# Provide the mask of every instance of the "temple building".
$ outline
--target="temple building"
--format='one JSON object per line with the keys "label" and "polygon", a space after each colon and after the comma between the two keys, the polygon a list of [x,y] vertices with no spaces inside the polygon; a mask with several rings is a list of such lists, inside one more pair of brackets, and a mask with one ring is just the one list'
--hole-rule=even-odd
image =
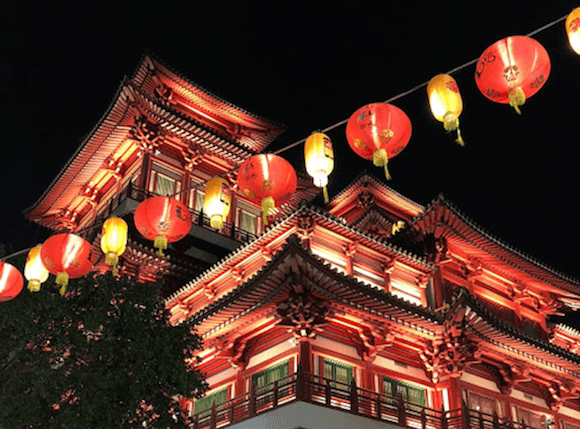
{"label": "temple building", "polygon": [[[191,319],[205,344],[194,365],[206,375],[210,390],[201,399],[181,398],[181,406],[195,428],[393,428],[491,428],[580,429],[580,331],[550,321],[551,316],[573,312],[580,307],[580,283],[519,251],[482,229],[441,195],[425,206],[408,199],[364,171],[324,207],[312,204],[319,190],[299,174],[297,191],[289,203],[272,212],[266,228],[259,207],[237,192],[223,230],[213,230],[201,209],[206,181],[219,174],[235,187],[237,166],[253,155],[261,152],[285,130],[282,126],[230,104],[179,74],[154,56],[146,54],[133,76],[123,81],[108,110],[40,199],[25,213],[28,218],[55,231],[79,232],[98,248],[100,225],[110,215],[122,216],[130,225],[130,241],[117,271],[142,282],[165,279],[164,297],[174,325]],[[170,245],[165,256],[158,256],[148,241],[140,237],[132,223],[132,214],[139,203],[150,195],[171,195],[188,205],[195,219],[187,238]],[[94,267],[107,271],[103,256]]]}

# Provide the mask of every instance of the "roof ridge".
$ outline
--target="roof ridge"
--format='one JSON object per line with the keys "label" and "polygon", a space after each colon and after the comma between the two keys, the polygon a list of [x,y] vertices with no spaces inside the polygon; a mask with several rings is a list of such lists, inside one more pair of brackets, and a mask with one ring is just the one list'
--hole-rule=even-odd
{"label": "roof ridge", "polygon": [[[122,79],[117,89],[114,93],[108,106],[97,122],[85,136],[85,137],[81,139],[81,142],[68,160],[58,173],[55,176],[49,185],[33,204],[22,211],[25,216],[41,203],[51,191],[62,176],[72,164],[73,162],[82,151],[101,126],[112,111],[117,102],[118,102],[123,91],[128,85],[126,84],[130,81],[126,75]],[[130,103],[128,103],[125,113],[126,114],[130,107]]]}
{"label": "roof ridge", "polygon": [[[156,62],[173,74],[188,84],[198,89],[209,96],[229,106],[234,108],[240,112],[273,126],[280,128],[285,131],[289,128],[284,124],[278,121],[272,120],[258,114],[256,114],[237,105],[232,103],[189,78],[172,66],[151,50],[146,50],[142,57],[142,61],[149,57],[152,62]],[[138,70],[142,63],[141,63],[137,69]]]}

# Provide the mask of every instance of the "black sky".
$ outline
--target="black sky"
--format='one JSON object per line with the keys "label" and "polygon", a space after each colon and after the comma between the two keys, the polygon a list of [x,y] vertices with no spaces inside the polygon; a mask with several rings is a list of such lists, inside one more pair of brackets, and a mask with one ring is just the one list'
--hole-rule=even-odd
{"label": "black sky", "polygon": [[[526,34],[566,14],[579,5],[569,1],[547,2],[541,7],[528,2],[446,2],[425,6],[417,2],[349,2],[346,8],[330,2],[325,8],[286,2],[262,8],[238,2],[184,3],[160,2],[154,6],[106,4],[92,7],[82,2],[56,5],[22,3],[0,6],[1,49],[0,66],[0,96],[3,149],[0,153],[0,179],[3,184],[0,239],[15,247],[38,238],[20,213],[35,202],[106,110],[124,75],[132,75],[147,48],[174,68],[208,90],[245,109],[289,126],[289,131],[272,145],[273,151],[346,118],[362,105],[387,99],[478,57],[493,42],[511,35]],[[389,186],[423,205],[442,193],[483,228],[516,248],[576,278],[580,278],[578,210],[580,59],[569,47],[562,22],[534,36],[547,49],[552,61],[552,72],[545,86],[523,106],[520,117],[509,106],[496,104],[481,96],[475,85],[472,65],[455,74],[465,104],[460,120],[466,148],[458,147],[429,112],[424,88],[393,102],[407,113],[414,127],[409,147],[389,164],[393,179]],[[366,167],[381,178],[382,171],[357,158],[347,145],[342,126],[329,133],[335,145],[336,169],[330,179],[329,194],[336,193]],[[281,154],[303,171],[302,147]]]}

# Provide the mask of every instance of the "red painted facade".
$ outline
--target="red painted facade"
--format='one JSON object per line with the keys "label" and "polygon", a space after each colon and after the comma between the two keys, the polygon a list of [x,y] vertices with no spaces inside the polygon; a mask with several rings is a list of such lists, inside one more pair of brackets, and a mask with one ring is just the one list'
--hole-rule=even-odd
{"label": "red painted facade", "polygon": [[[275,224],[264,233],[259,208],[237,192],[227,222],[231,229],[217,233],[209,230],[197,210],[204,181],[221,174],[234,184],[236,166],[268,145],[284,128],[255,116],[201,89],[151,56],[146,56],[132,79],[125,81],[105,116],[38,202],[26,212],[29,218],[56,231],[77,231],[96,224],[111,213],[129,218],[137,202],[149,194],[175,193],[194,187],[177,195],[197,216],[189,236],[168,248],[168,257],[160,257],[135,235],[121,259],[120,272],[148,282],[162,276],[172,283],[166,302],[174,324],[192,318],[205,342],[198,367],[208,378],[212,394],[222,402],[252,393],[252,385],[262,386],[301,371],[337,389],[354,381],[364,396],[375,392],[433,410],[458,410],[464,402],[471,410],[540,428],[552,421],[562,429],[580,428],[580,354],[580,333],[569,327],[549,323],[549,316],[576,310],[580,305],[580,284],[490,235],[440,195],[426,207],[412,201],[365,173],[322,208],[308,203],[319,191],[301,177],[295,197],[275,214]],[[374,405],[367,409],[369,417],[383,418]],[[184,397],[183,406],[194,412],[194,401]],[[205,248],[196,247],[195,240],[206,240]],[[327,405],[342,403],[327,396]],[[198,399],[198,411],[208,406]],[[98,233],[88,237],[97,243]],[[104,260],[96,269],[105,270]]]}

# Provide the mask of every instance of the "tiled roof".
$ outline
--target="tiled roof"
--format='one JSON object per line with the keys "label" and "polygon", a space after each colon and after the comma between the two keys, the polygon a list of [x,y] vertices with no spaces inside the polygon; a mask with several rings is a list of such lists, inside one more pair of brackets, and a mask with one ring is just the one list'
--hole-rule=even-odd
{"label": "tiled roof", "polygon": [[300,259],[302,266],[309,265],[301,275],[313,280],[309,285],[319,293],[324,295],[329,299],[360,310],[370,315],[404,324],[426,335],[433,335],[432,327],[441,324],[443,316],[421,306],[416,305],[383,291],[369,286],[335,270],[327,263],[302,247],[297,236],[291,236],[286,243],[267,264],[245,282],[192,316],[191,322],[197,326],[212,318],[211,325],[230,324],[274,300],[290,284],[286,281],[290,273],[287,267],[290,260]]}
{"label": "tiled roof", "polygon": [[218,277],[228,270],[230,266],[235,265],[256,252],[264,243],[268,243],[275,238],[284,234],[294,226],[298,215],[304,213],[313,215],[317,218],[321,225],[341,232],[341,236],[353,240],[360,240],[360,243],[384,254],[390,254],[423,271],[434,271],[435,267],[423,258],[392,244],[381,238],[375,237],[348,225],[344,220],[330,214],[323,209],[315,206],[307,201],[303,201],[299,209],[272,225],[260,236],[253,241],[237,249],[225,258],[219,261],[206,271],[165,300],[167,306],[179,296],[187,294],[196,288],[199,283],[208,282]]}
{"label": "tiled roof", "polygon": [[204,88],[168,65],[154,54],[151,52],[146,52],[143,56],[140,64],[137,68],[132,79],[138,85],[145,85],[152,69],[158,70],[168,79],[181,88],[180,93],[186,98],[190,98],[189,96],[195,94],[195,103],[201,108],[207,111],[218,112],[225,117],[232,118],[236,118],[238,122],[265,130],[265,135],[256,137],[253,142],[249,141],[242,141],[242,144],[247,148],[257,152],[261,151],[278,136],[285,131],[286,127],[281,124],[250,112],[220,97]]}
{"label": "tiled roof", "polygon": [[[53,214],[67,205],[78,193],[82,186],[88,182],[110,154],[119,146],[126,137],[129,130],[129,125],[132,120],[131,107],[128,98],[122,94],[127,91],[127,81],[124,80],[115,94],[108,108],[90,133],[73,154],[49,186],[34,204],[23,212],[29,218]],[[58,200],[58,207],[54,206]]]}
{"label": "tiled roof", "polygon": [[436,227],[440,229],[444,226],[446,232],[441,234],[449,239],[455,239],[454,244],[469,247],[474,255],[476,250],[478,258],[483,259],[487,255],[492,258],[489,263],[494,265],[494,269],[517,271],[523,275],[527,275],[539,281],[567,291],[576,295],[580,292],[580,281],[557,271],[538,260],[507,244],[483,229],[461,212],[441,194],[432,201],[423,212],[407,223],[405,229],[398,234],[398,239],[407,240],[421,239],[422,234],[426,231]]}
{"label": "tiled roof", "polygon": [[[552,366],[559,365],[567,372],[576,377],[580,377],[580,356],[567,350],[520,331],[511,325],[498,318],[467,292],[465,288],[460,288],[454,302],[446,312],[446,317],[451,317],[458,307],[468,307],[472,309],[466,316],[465,322],[471,332],[484,341],[496,347],[522,356],[522,358],[529,359]],[[556,355],[559,359],[555,364],[554,361]]]}
{"label": "tiled roof", "polygon": [[400,204],[410,211],[417,213],[421,212],[424,208],[424,207],[401,194],[386,185],[373,174],[366,170],[363,170],[351,183],[340,192],[333,197],[329,203],[330,208],[331,207],[338,204],[344,199],[349,197],[361,187],[372,185],[372,188],[376,189],[383,195],[388,195],[392,198],[396,198]]}

